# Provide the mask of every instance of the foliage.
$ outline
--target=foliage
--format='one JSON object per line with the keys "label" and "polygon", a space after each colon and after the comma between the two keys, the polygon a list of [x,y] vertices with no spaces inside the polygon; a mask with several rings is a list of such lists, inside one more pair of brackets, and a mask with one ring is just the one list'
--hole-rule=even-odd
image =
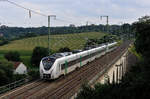
{"label": "foliage", "polygon": [[85,49],[87,47],[94,47],[101,44],[108,42],[111,42],[119,40],[119,38],[117,36],[113,35],[106,35],[102,37],[97,39],[88,39],[85,45]]}
{"label": "foliage", "polygon": [[0,61],[0,77],[1,81],[0,79],[0,85],[3,85],[8,83],[13,80],[13,64],[11,62],[5,61]]}
{"label": "foliage", "polygon": [[[117,84],[103,85],[99,85],[96,87],[95,87],[92,89],[88,87],[87,88],[83,88],[83,91],[80,92],[77,98],[78,99],[99,99],[97,98],[104,99],[143,99],[149,99],[150,97],[149,90],[150,92],[150,65],[149,67],[150,61],[150,57],[149,59],[150,53],[150,44],[149,46],[150,38],[150,18],[149,16],[145,16],[141,18],[140,17],[139,21],[134,23],[133,25],[136,35],[135,47],[137,52],[141,54],[143,59],[141,60],[137,63],[131,66],[130,67],[130,68],[121,81],[121,83]],[[84,98],[85,94],[83,94],[89,92],[89,89],[94,90],[90,93],[92,93],[92,96],[88,94],[86,94],[86,98],[85,96]],[[135,50],[131,49],[131,51],[135,52]],[[127,60],[130,61],[132,61],[132,59]]]}
{"label": "foliage", "polygon": [[49,54],[49,50],[47,48],[41,47],[35,47],[32,54],[31,61],[32,65],[37,66],[39,66],[41,59]]}
{"label": "foliage", "polygon": [[126,98],[135,99],[149,99],[150,97],[149,90],[150,92],[150,73],[149,60],[144,60],[132,66],[130,70],[126,74],[122,80],[121,83],[117,84],[105,84],[103,85],[98,83],[98,84],[93,87],[95,88],[93,88],[88,85],[84,86],[79,94],[78,93],[77,99],[128,99]]}
{"label": "foliage", "polygon": [[148,58],[150,55],[150,16],[143,16],[145,17],[139,18],[139,21],[134,23],[134,25],[133,23],[135,30],[136,28],[136,36],[135,47],[138,53],[140,53],[144,56]]}
{"label": "foliage", "polygon": [[17,81],[25,78],[27,75],[23,74],[14,74],[13,77],[14,81]]}
{"label": "foliage", "polygon": [[11,52],[7,52],[4,56],[8,61],[20,61],[21,59],[20,58],[20,54],[16,51],[9,51]]}
{"label": "foliage", "polygon": [[32,69],[30,70],[29,70],[28,74],[30,75],[32,80],[38,79],[40,77],[39,73],[40,75],[39,70],[40,69]]}
{"label": "foliage", "polygon": [[2,61],[0,61],[0,86],[2,86],[13,82],[24,78],[26,77],[26,75],[14,74],[13,72],[14,68],[13,67],[13,63],[6,60]]}
{"label": "foliage", "polygon": [[[4,60],[4,59],[3,55],[11,50],[13,51],[17,51],[19,52],[21,57],[20,57],[22,62],[27,66],[29,67],[27,68],[33,68],[32,64],[31,63],[31,58],[33,49],[37,46],[46,47],[47,47],[48,44],[47,40],[47,36],[39,36],[35,37],[27,38],[21,40],[11,41],[12,42],[8,44],[0,47],[0,60]],[[57,35],[51,35],[50,38],[51,43],[50,41],[50,43],[51,53],[58,52],[59,49],[65,47],[65,46],[69,48],[70,50],[75,49],[82,49],[84,44],[85,44],[86,40],[85,38],[87,37],[90,38],[100,38],[104,36],[106,34],[99,32],[90,32],[86,33],[77,33],[73,34]]]}
{"label": "foliage", "polygon": [[[52,50],[53,51],[57,51],[61,48],[66,47],[70,48],[71,50],[74,49],[79,49],[83,48],[84,43],[85,45],[86,39],[84,38],[94,39],[103,37],[105,34],[106,33],[98,32],[89,32],[85,33],[76,33],[72,34],[58,35],[51,35],[50,38],[50,47]],[[10,51],[10,49],[13,51],[17,51],[21,54],[23,53],[25,55],[30,54],[30,56],[33,50],[36,46],[47,47],[48,45],[48,37],[47,35],[45,36],[40,36],[27,38],[19,40],[11,41],[10,43],[0,47],[0,51],[7,52],[5,51]]]}
{"label": "foliage", "polygon": [[4,45],[9,43],[9,42],[6,38],[2,37],[0,37],[0,46]]}
{"label": "foliage", "polygon": [[[39,35],[47,35],[48,33],[48,27],[42,26],[44,27],[40,27],[34,28],[36,27],[29,28],[17,27],[13,27],[1,26],[0,29],[1,32],[4,36],[5,37],[9,39],[14,40],[23,38],[27,37],[31,37]],[[107,32],[107,26],[105,25],[101,25],[103,24],[96,25],[92,24],[92,25],[81,26],[75,27],[69,26],[55,27],[51,27],[51,33],[52,35],[61,34],[79,33],[86,32]],[[129,24],[122,24],[124,25],[119,26],[121,25],[109,25],[109,29],[108,32],[112,34],[119,35],[131,34],[132,30],[131,32],[131,25]]]}
{"label": "foliage", "polygon": [[71,50],[67,47],[62,47],[64,48],[60,48],[58,52],[71,52]]}
{"label": "foliage", "polygon": [[[80,93],[78,95],[79,98],[76,99],[91,99],[91,98],[94,94],[94,89],[89,86],[91,85],[89,85],[86,83],[82,85],[82,89]],[[87,96],[88,96],[88,97],[87,98]]]}
{"label": "foliage", "polygon": [[138,54],[136,50],[135,51],[135,46],[132,45],[129,49],[129,51],[135,55],[139,60],[142,60],[142,56],[139,52]]}

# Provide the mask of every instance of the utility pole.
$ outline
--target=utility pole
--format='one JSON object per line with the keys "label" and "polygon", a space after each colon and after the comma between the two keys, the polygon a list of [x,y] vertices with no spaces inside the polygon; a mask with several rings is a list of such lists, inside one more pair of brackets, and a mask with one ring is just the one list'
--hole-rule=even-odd
{"label": "utility pole", "polygon": [[87,20],[86,25],[87,27],[89,22]]}
{"label": "utility pole", "polygon": [[[109,16],[105,16],[100,16],[101,21],[103,18],[104,17],[106,18],[107,32],[108,34],[109,31],[109,27],[108,29],[109,25]],[[106,47],[106,53],[108,49],[108,42],[107,42],[105,37]],[[108,63],[108,55],[106,56],[107,60],[106,58],[106,63]]]}
{"label": "utility pole", "polygon": [[[103,18],[104,17],[106,18],[106,22],[107,30],[107,34],[109,31],[109,26],[108,28],[109,24],[109,16],[104,16],[100,16],[101,21]],[[107,42],[105,37],[106,47],[106,52],[105,50],[106,56],[106,69],[107,67],[109,58],[108,60],[108,52],[107,54],[108,48],[108,42]],[[107,72],[106,70],[104,76],[105,74],[105,77],[109,77]],[[107,79],[109,78],[105,78]]]}
{"label": "utility pole", "polygon": [[124,37],[122,36],[123,34],[123,25],[124,23],[123,22],[119,22],[120,26],[120,37],[123,42]]}
{"label": "utility pole", "polygon": [[56,15],[48,15],[48,44],[49,56],[50,54],[50,19],[52,16],[55,20],[56,19]]}
{"label": "utility pole", "polygon": [[100,18],[102,21],[103,17],[107,18],[106,19],[107,32],[109,32],[109,16],[102,16]]}

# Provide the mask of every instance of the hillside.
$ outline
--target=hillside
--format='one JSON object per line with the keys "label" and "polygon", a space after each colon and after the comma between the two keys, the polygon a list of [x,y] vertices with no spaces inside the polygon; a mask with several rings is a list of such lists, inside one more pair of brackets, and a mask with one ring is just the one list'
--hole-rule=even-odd
{"label": "hillside", "polygon": [[[93,25],[73,27],[69,26],[52,27],[51,28],[51,34],[66,34],[75,33],[92,32],[106,32],[113,34],[120,35],[120,33],[128,34],[129,30],[131,33],[131,25],[129,24],[125,24],[121,26],[119,25],[109,25],[109,32],[107,30],[107,26],[105,25],[100,24],[98,25],[94,25],[93,23]],[[48,33],[48,27],[42,26],[44,27],[27,27],[29,28],[21,27],[10,27],[3,25],[1,26],[0,27],[0,34],[4,36],[6,38],[10,40],[20,38],[29,37],[33,36],[32,37],[36,35],[47,35]],[[120,29],[123,28],[125,29]]]}
{"label": "hillside", "polygon": [[[3,58],[4,53],[8,52],[9,51],[18,51],[21,55],[21,59],[25,65],[29,66],[27,67],[32,67],[31,63],[30,62],[31,55],[34,48],[37,46],[47,47],[48,45],[48,37],[47,35],[45,36],[40,36],[27,38],[19,40],[17,40],[13,41],[8,44],[1,46],[0,47],[0,60],[4,60],[4,56]],[[81,49],[84,45],[88,37],[89,38],[100,38],[104,36],[106,34],[99,32],[90,32],[86,33],[79,33],[58,35],[51,35],[50,40],[50,47],[54,53],[55,52],[60,48],[63,47],[67,47],[66,46],[72,49]]]}
{"label": "hillside", "polygon": [[[58,50],[59,48],[67,46],[68,47],[72,49],[79,49],[83,47],[88,37],[89,38],[99,38],[105,35],[104,33],[96,32],[89,32],[87,33],[76,33],[72,34],[58,35],[51,35],[50,38],[50,48],[54,51]],[[18,51],[22,53],[25,52],[32,52],[33,49],[37,46],[47,47],[48,45],[48,37],[47,35],[45,36],[40,36],[28,38],[13,41],[6,45],[0,47],[0,51],[2,52],[13,51]]]}

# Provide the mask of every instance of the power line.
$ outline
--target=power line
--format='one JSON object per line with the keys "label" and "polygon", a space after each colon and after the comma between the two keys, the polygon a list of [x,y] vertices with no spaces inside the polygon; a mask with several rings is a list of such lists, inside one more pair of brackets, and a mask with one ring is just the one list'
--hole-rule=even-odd
{"label": "power line", "polygon": [[[9,0],[0,0],[1,1],[5,1],[20,8],[24,9],[29,11],[29,17],[31,17],[31,12],[32,12],[39,15],[46,17],[48,17],[48,15],[41,13],[31,9],[25,7],[16,3]],[[58,18],[55,20],[68,23],[72,23],[81,24],[81,23],[71,21],[62,19],[58,19]]]}
{"label": "power line", "polygon": [[[5,1],[20,8],[24,9],[29,11],[29,15],[31,18],[31,12],[32,12],[39,15],[46,17],[48,17],[48,15],[41,13],[31,9],[25,7],[14,2],[7,0],[0,0],[1,1]],[[58,21],[70,23],[75,23],[73,22],[68,20],[58,19],[59,18],[55,19]]]}
{"label": "power line", "polygon": [[58,18],[57,17],[56,21],[65,22],[65,23],[74,24],[74,23],[77,24],[81,25],[81,23],[75,22],[68,20],[66,20]]}
{"label": "power line", "polygon": [[23,6],[11,1],[7,0],[0,0],[1,1],[5,1],[16,6],[24,9],[34,13],[45,17],[48,17],[48,15],[38,12],[28,8],[24,7]]}

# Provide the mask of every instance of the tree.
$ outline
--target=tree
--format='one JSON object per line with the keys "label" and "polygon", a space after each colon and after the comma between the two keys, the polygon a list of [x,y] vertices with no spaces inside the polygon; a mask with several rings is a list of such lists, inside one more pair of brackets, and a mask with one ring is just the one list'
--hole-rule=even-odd
{"label": "tree", "polygon": [[9,42],[6,38],[2,37],[0,37],[0,46],[5,45],[3,44],[8,44]]}
{"label": "tree", "polygon": [[0,80],[1,78],[0,82],[0,86],[4,85],[4,84],[10,80],[7,79],[9,79],[6,75],[5,71],[1,69],[0,70]]}
{"label": "tree", "polygon": [[136,31],[136,39],[135,44],[136,50],[144,56],[148,58],[150,55],[150,16],[145,16],[141,18],[139,18],[139,21],[134,23],[133,25]]}
{"label": "tree", "polygon": [[59,52],[70,52],[71,50],[67,47],[63,47],[65,48],[61,48],[60,47]]}
{"label": "tree", "polygon": [[47,56],[49,52],[48,48],[40,47],[35,47],[32,54],[31,60],[31,64],[35,66],[39,66],[40,62],[43,57]]}
{"label": "tree", "polygon": [[8,83],[13,80],[13,66],[12,62],[5,61],[1,61],[0,64],[0,77],[1,81],[0,79],[0,85],[3,85]]}
{"label": "tree", "polygon": [[[133,55],[130,53],[128,54],[127,65],[128,69],[122,80],[120,80],[120,83],[113,84],[103,85],[94,86],[93,90],[93,92],[88,90],[92,88],[89,88],[87,87],[80,91],[79,95],[78,95],[77,99],[85,99],[83,98],[90,99],[128,99],[126,98],[134,99],[138,98],[139,99],[149,99],[150,97],[149,90],[150,92],[150,65],[149,67],[150,61],[150,57],[149,59],[150,53],[150,16],[145,16],[141,18],[136,22],[132,25],[134,26],[134,30],[136,30],[136,39],[135,44],[136,50],[144,56],[145,57],[141,60],[137,60],[137,58]],[[94,93],[92,96],[90,95],[93,93]],[[86,94],[89,93],[90,91],[90,94]],[[138,61],[140,62],[137,62]]]}
{"label": "tree", "polygon": [[11,52],[7,52],[4,56],[8,61],[20,61],[21,59],[20,58],[20,54],[16,51],[9,51]]}

